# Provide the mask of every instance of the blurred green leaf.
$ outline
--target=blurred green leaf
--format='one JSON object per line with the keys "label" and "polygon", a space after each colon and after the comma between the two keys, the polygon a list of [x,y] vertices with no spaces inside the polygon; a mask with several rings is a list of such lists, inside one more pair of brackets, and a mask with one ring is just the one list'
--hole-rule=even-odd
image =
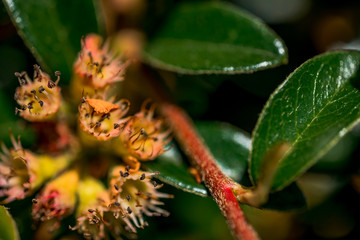
{"label": "blurred green leaf", "polygon": [[347,168],[352,155],[358,145],[359,141],[358,137],[357,137],[351,132],[347,134],[328,151],[325,155],[321,157],[311,169],[316,172],[320,171],[321,172],[338,172]]}
{"label": "blurred green leaf", "polygon": [[16,224],[11,216],[4,206],[0,206],[0,239],[3,240],[16,240],[20,239]]}
{"label": "blurred green leaf", "polygon": [[248,158],[249,154],[249,150],[251,147],[251,139],[249,135],[241,130],[231,125],[226,123],[216,122],[197,122],[196,125],[197,129],[212,153],[214,155],[217,162],[225,174],[233,179],[238,182],[242,179],[247,169]]}
{"label": "blurred green leaf", "polygon": [[290,147],[280,161],[277,171],[274,177],[272,190],[280,190],[292,182],[311,166],[347,133],[360,119],[360,92],[356,86],[359,82],[357,76],[360,60],[360,52],[352,51],[334,51],[318,56],[306,62],[291,74],[283,84],[278,87],[268,101],[261,114],[253,134],[253,146],[251,154],[250,173],[255,184],[258,180],[263,162],[264,155],[275,145],[281,142],[290,142]]}
{"label": "blurred green leaf", "polygon": [[25,122],[21,120],[15,120],[17,119],[15,115],[14,110],[9,103],[12,99],[8,99],[4,91],[0,89],[0,108],[2,112],[0,124],[0,141],[4,141],[6,145],[10,146],[11,144],[9,134],[9,130],[13,131],[14,136],[21,136],[21,141],[24,146],[28,146],[35,142],[35,134],[33,129],[25,127]]}
{"label": "blurred green leaf", "polygon": [[[212,152],[217,162],[226,175],[238,182],[246,178],[247,174],[246,170],[248,165],[248,159],[251,146],[251,140],[250,136],[239,129],[227,123],[215,122],[197,122],[196,126],[201,136],[204,140],[206,144]],[[180,153],[178,148],[175,145],[171,150],[161,155],[154,161],[143,163],[145,167],[152,171],[158,171],[161,173],[156,177],[164,182],[188,192],[202,196],[209,196],[206,188],[201,184],[197,184],[194,178],[188,171],[188,166]],[[306,203],[304,198],[300,190],[295,183],[282,191],[269,195],[269,202],[261,207],[274,209],[285,210],[305,207]]]}
{"label": "blurred green leaf", "polygon": [[80,0],[76,1],[66,0],[39,0],[35,1],[13,0],[3,0],[4,3],[12,20],[17,28],[18,32],[41,66],[51,73],[57,70],[62,71],[62,81],[69,82],[71,75],[73,63],[80,49],[80,43],[81,37],[88,33],[95,32],[99,32],[93,1],[89,0]]}
{"label": "blurred green leaf", "polygon": [[142,163],[142,165],[151,171],[159,171],[161,175],[156,175],[155,177],[166,183],[182,190],[188,192],[202,196],[207,196],[207,190],[202,184],[198,184],[193,176],[188,172],[188,166],[185,162],[179,150],[175,145],[172,149],[159,156],[156,160],[149,162]]}
{"label": "blurred green leaf", "polygon": [[227,74],[252,72],[257,70],[276,66],[287,62],[287,51],[285,45],[279,37],[261,21],[255,17],[239,9],[235,6],[221,2],[199,2],[195,3],[185,3],[181,4],[172,12],[162,28],[149,43],[145,49],[144,54],[145,61],[154,66],[162,69],[184,73],[194,74],[209,73],[223,73]]}
{"label": "blurred green leaf", "polygon": [[296,209],[301,209],[306,207],[307,203],[305,198],[301,190],[296,183],[292,183],[281,191],[270,193],[269,197],[267,202],[261,206],[262,207],[260,208],[286,211]]}

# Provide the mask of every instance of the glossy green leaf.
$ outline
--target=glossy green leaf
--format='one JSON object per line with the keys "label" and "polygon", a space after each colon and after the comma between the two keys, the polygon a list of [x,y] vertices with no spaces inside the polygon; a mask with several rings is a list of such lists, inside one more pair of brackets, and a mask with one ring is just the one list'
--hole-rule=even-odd
{"label": "glossy green leaf", "polygon": [[[251,141],[250,136],[239,129],[227,123],[215,122],[197,122],[196,126],[201,136],[215,157],[216,160],[225,174],[238,182],[242,181],[247,178],[247,171],[248,161],[251,145]],[[145,167],[152,171],[158,171],[161,173],[156,177],[164,182],[180,189],[202,196],[209,196],[206,188],[201,184],[197,184],[194,178],[188,171],[188,166],[180,153],[178,148],[175,145],[171,150],[161,155],[154,161],[143,163]],[[274,209],[285,210],[304,207],[306,204],[305,200],[300,190],[295,183],[282,191],[269,195],[269,201],[262,207]]]}
{"label": "glossy green leaf", "polygon": [[227,74],[252,72],[257,70],[276,66],[287,62],[287,51],[285,45],[279,37],[261,21],[255,17],[239,9],[235,6],[222,2],[196,2],[194,3],[184,3],[177,6],[165,23],[163,27],[150,41],[148,45],[145,49],[144,56],[145,61],[154,66],[162,69],[184,73],[194,74],[209,73],[223,73]]}
{"label": "glossy green leaf", "polygon": [[72,68],[75,59],[80,48],[80,43],[81,37],[88,33],[94,32],[98,32],[98,26],[94,6],[92,0],[79,0],[75,1],[67,0],[38,0],[34,1],[14,0],[3,0],[4,3],[20,35],[39,63],[43,68],[51,74],[57,70],[62,71],[63,81],[68,82],[71,76]]}
{"label": "glossy green leaf", "polygon": [[256,183],[262,170],[263,158],[267,151],[280,142],[288,142],[290,147],[282,158],[275,174],[272,189],[277,190],[281,189],[289,184],[310,167],[347,133],[360,119],[360,92],[358,88],[359,80],[357,76],[360,60],[360,52],[354,51],[333,51],[316,57],[306,62],[293,72],[282,85],[277,88],[268,101],[263,110],[253,133],[253,148],[251,154],[250,171],[252,179]]}
{"label": "glossy green leaf", "polygon": [[7,210],[4,206],[0,206],[0,239],[3,240],[16,240],[20,239],[16,224],[15,222]]}

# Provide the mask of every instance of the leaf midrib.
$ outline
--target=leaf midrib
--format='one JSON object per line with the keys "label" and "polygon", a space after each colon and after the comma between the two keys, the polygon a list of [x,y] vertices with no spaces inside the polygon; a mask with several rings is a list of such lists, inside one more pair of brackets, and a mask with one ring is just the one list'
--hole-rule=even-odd
{"label": "leaf midrib", "polygon": [[[303,134],[321,114],[324,109],[326,109],[335,97],[349,80],[342,82],[341,86],[340,86],[334,91],[332,95],[326,103],[314,116],[301,132],[299,135],[298,133],[296,138],[290,146],[289,149],[280,160],[281,163],[284,159],[286,159],[292,152],[293,154],[294,147],[299,141],[303,136]],[[297,177],[297,176],[290,178],[287,182],[287,183],[284,183],[276,188],[276,190],[278,190],[284,187],[288,182],[293,182],[291,181]],[[317,72],[315,82],[322,70],[322,66],[326,63],[322,63],[321,67],[320,68]],[[304,164],[303,166],[299,172],[300,172],[310,164],[311,164],[311,160]],[[325,145],[333,144],[330,142]],[[316,157],[312,158],[312,160],[319,156],[316,155]],[[295,108],[296,110],[296,105]]]}

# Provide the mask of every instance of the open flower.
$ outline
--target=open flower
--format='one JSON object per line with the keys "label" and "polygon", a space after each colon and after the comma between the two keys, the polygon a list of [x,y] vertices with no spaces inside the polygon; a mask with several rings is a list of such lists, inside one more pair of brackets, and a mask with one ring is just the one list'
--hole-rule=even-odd
{"label": "open flower", "polygon": [[16,199],[22,199],[27,196],[28,196],[38,189],[43,183],[55,174],[68,166],[72,160],[68,153],[63,154],[55,157],[43,154],[41,155],[36,155],[29,151],[23,148],[19,138],[17,142],[12,134],[10,136],[13,146],[13,148],[8,149],[3,143],[1,145],[3,153],[0,153],[0,197],[8,197],[1,202],[8,203]]}
{"label": "open flower", "polygon": [[78,173],[74,170],[71,170],[64,173],[55,179],[46,184],[45,188],[41,191],[37,198],[33,200],[33,204],[32,215],[34,220],[38,221],[55,220],[54,229],[58,227],[61,220],[65,217],[72,213],[74,209],[76,201],[76,191],[79,179]]}
{"label": "open flower", "polygon": [[22,199],[29,194],[32,184],[36,178],[36,170],[38,166],[37,159],[32,153],[28,151],[23,149],[20,140],[16,141],[12,134],[11,136],[11,140],[14,148],[8,149],[3,142],[1,146],[3,153],[0,153],[1,162],[0,163],[0,197],[7,197],[3,202],[8,203],[16,199]]}
{"label": "open flower", "polygon": [[[103,44],[103,39],[98,35],[94,34],[90,34],[81,41],[82,49],[74,65],[75,70],[77,79],[73,81],[79,81],[80,86],[88,86],[96,90],[103,88],[108,85],[115,82],[122,81],[123,77],[127,64],[122,61],[121,58],[117,57],[111,52],[109,51],[109,47],[108,43]],[[89,90],[86,87],[85,90]]]}
{"label": "open flower", "polygon": [[119,218],[119,209],[112,206],[110,197],[111,195],[98,180],[90,177],[87,177],[79,183],[78,192],[79,200],[79,204],[76,215],[77,217],[77,224],[73,227],[69,226],[71,230],[76,230],[80,233],[87,239],[92,239],[96,240],[107,239],[107,232],[111,233],[115,239],[122,239],[121,236],[127,236],[129,239],[134,237],[131,232],[125,230],[126,224],[123,218]]}
{"label": "open flower", "polygon": [[163,185],[158,185],[155,181],[151,181],[151,177],[157,173],[144,172],[140,171],[134,172],[129,172],[129,167],[117,166],[112,170],[110,182],[111,189],[110,187],[111,204],[109,208],[116,218],[120,216],[126,224],[126,229],[133,232],[137,232],[135,227],[142,228],[148,225],[144,218],[143,213],[147,216],[167,216],[170,214],[157,205],[163,205],[163,202],[159,201],[159,198],[172,198],[173,196],[168,194],[162,193],[156,190]]}
{"label": "open flower", "polygon": [[167,144],[171,141],[170,130],[166,126],[164,120],[160,118],[153,118],[155,107],[155,105],[153,104],[149,106],[149,101],[145,101],[142,107],[140,112],[130,118],[126,123],[120,135],[120,141],[123,145],[129,154],[138,159],[143,160],[151,160],[155,158],[159,155],[166,151]]}
{"label": "open flower", "polygon": [[82,130],[89,133],[94,136],[99,140],[108,140],[119,135],[121,130],[120,126],[124,124],[128,120],[125,118],[121,118],[126,114],[129,109],[130,103],[128,100],[124,99],[114,103],[114,98],[107,101],[102,97],[97,98],[83,98],[83,99],[79,107],[79,123]]}
{"label": "open flower", "polygon": [[91,177],[87,177],[79,182],[77,193],[79,197],[79,205],[76,214],[77,220],[77,224],[73,227],[69,226],[71,230],[76,230],[83,235],[86,239],[90,239],[99,240],[104,239],[106,235],[105,230],[105,223],[103,217],[103,207],[99,203],[98,197],[102,194],[106,194],[107,193],[105,188],[101,182]]}
{"label": "open flower", "polygon": [[29,77],[26,72],[19,73],[15,73],[15,76],[18,78],[20,85],[16,90],[14,98],[20,106],[19,108],[16,108],[16,113],[20,112],[20,115],[24,118],[29,121],[42,121],[50,119],[58,110],[60,105],[60,89],[57,85],[60,79],[60,72],[55,72],[57,79],[55,82],[51,80],[49,76],[45,73],[41,71],[40,67],[38,65],[34,65],[34,77],[33,82]]}

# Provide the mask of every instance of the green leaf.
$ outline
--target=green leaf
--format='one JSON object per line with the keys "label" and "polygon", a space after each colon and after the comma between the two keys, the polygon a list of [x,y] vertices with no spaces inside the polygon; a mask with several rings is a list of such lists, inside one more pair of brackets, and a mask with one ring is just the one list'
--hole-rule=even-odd
{"label": "green leaf", "polygon": [[188,172],[188,166],[184,160],[177,147],[174,145],[172,149],[159,156],[156,160],[149,162],[142,163],[148,170],[153,171],[159,171],[161,175],[154,176],[163,182],[180,189],[187,192],[202,196],[207,196],[207,190],[202,184],[198,184],[193,176]]}
{"label": "green leaf", "polygon": [[223,172],[228,176],[238,182],[242,179],[246,172],[248,163],[249,150],[251,147],[251,139],[249,135],[241,130],[231,125],[226,123],[216,122],[197,122],[196,125],[198,131],[202,138],[204,139],[205,143],[209,148]]}
{"label": "green leaf", "polygon": [[[251,145],[251,141],[250,136],[239,129],[227,123],[215,122],[197,122],[196,126],[201,136],[215,157],[216,160],[225,174],[238,182],[243,181],[248,177],[246,172]],[[201,184],[197,184],[194,178],[188,171],[188,166],[180,153],[178,148],[175,145],[171,150],[159,156],[155,161],[143,163],[145,167],[152,171],[158,171],[161,173],[156,177],[164,182],[188,192],[202,196],[209,196],[206,188]],[[304,207],[306,204],[305,200],[300,190],[295,183],[282,191],[269,195],[269,202],[262,207],[274,209],[285,210]]]}
{"label": "green leaf", "polygon": [[0,206],[0,239],[3,240],[16,240],[20,239],[16,224],[15,222],[7,210],[4,206]]}
{"label": "green leaf", "polygon": [[276,66],[287,62],[287,51],[285,46],[281,39],[259,19],[239,9],[235,6],[222,2],[196,2],[194,3],[184,3],[177,6],[165,23],[162,29],[151,39],[144,52],[144,60],[154,66],[166,70],[192,74],[213,73],[223,73],[227,74],[252,72],[257,70]]}
{"label": "green leaf", "polygon": [[347,133],[360,119],[360,92],[357,88],[358,81],[357,76],[360,60],[360,52],[354,51],[334,51],[318,56],[306,62],[293,72],[282,85],[278,87],[267,102],[256,125],[253,135],[253,148],[251,153],[250,172],[252,179],[256,183],[262,170],[263,158],[267,151],[280,142],[288,142],[290,147],[280,161],[277,171],[274,177],[272,189],[277,190],[281,189],[289,184],[310,167]]}
{"label": "green leaf", "polygon": [[62,81],[69,82],[71,75],[73,63],[80,49],[80,43],[81,37],[88,33],[94,32],[98,32],[98,26],[93,3],[91,0],[80,0],[76,1],[66,0],[39,0],[35,1],[13,0],[3,0],[4,3],[13,22],[17,28],[19,34],[34,55],[36,59],[43,68],[51,74],[57,70],[62,71]]}

